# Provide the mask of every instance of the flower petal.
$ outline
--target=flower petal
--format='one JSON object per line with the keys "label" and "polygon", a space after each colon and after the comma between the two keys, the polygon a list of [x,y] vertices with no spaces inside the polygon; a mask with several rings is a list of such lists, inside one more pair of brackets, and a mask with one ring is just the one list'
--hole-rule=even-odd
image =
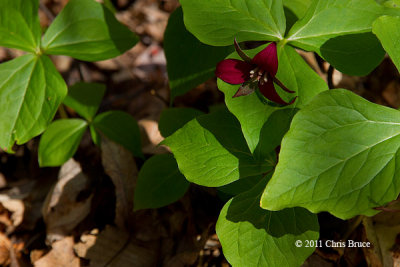
{"label": "flower petal", "polygon": [[241,84],[248,80],[250,75],[250,71],[254,68],[251,64],[235,59],[227,59],[218,63],[215,73],[217,77],[230,84]]}
{"label": "flower petal", "polygon": [[276,44],[273,42],[266,47],[266,48],[261,51],[253,58],[252,62],[272,76],[275,76],[277,72],[278,68],[278,61]]}
{"label": "flower petal", "polygon": [[233,97],[233,98],[243,96],[245,96],[253,93],[255,90],[252,86],[251,88],[251,84],[246,84],[246,83],[242,85],[241,85],[238,90]]}
{"label": "flower petal", "polygon": [[272,80],[268,80],[267,82],[263,83],[264,84],[259,83],[259,87],[260,91],[264,97],[276,103],[283,105],[287,105],[290,103],[285,102],[279,95],[276,91],[275,88],[274,84]]}

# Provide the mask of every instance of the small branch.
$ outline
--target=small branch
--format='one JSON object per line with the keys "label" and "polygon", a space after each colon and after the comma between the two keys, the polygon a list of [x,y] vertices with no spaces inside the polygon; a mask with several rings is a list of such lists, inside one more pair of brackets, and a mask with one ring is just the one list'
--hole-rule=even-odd
{"label": "small branch", "polygon": [[51,9],[48,9],[46,5],[42,3],[41,4],[40,2],[39,7],[45,14],[49,19],[51,21],[53,21],[55,19],[55,15],[49,10]]}
{"label": "small branch", "polygon": [[330,65],[328,70],[327,73],[327,80],[329,89],[333,89],[335,88],[333,82],[333,75],[334,69],[332,65]]}
{"label": "small branch", "polygon": [[316,53],[314,53],[315,58],[318,66],[320,70],[322,73],[326,73],[327,72],[325,68],[324,67],[324,63],[325,61]]}
{"label": "small branch", "polygon": [[168,107],[170,106],[169,102],[160,95],[159,94],[156,90],[152,89],[150,92],[151,94],[152,95],[159,99],[160,100]]}
{"label": "small branch", "polygon": [[353,231],[361,224],[364,217],[365,216],[359,215],[354,220],[350,222],[350,225],[346,232],[343,236],[342,240],[347,240],[350,236]]}
{"label": "small branch", "polygon": [[105,263],[104,267],[110,266],[111,263],[126,249],[130,243],[132,238],[131,239],[131,235],[130,234],[127,240],[126,240],[121,248]]}
{"label": "small branch", "polygon": [[63,104],[61,104],[58,109],[59,114],[62,119],[67,119],[68,117],[68,116]]}

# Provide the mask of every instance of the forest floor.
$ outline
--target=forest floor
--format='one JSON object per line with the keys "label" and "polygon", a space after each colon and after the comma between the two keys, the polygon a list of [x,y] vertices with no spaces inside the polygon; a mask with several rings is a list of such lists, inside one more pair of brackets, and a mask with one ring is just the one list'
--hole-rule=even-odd
{"label": "forest floor", "polygon": [[[39,168],[37,156],[38,138],[33,139],[25,145],[16,147],[16,154],[8,154],[0,150],[0,266],[33,266],[43,267],[64,266],[122,266],[168,266],[172,267],[189,266],[229,266],[222,253],[221,246],[215,233],[215,224],[224,202],[218,197],[216,190],[193,185],[181,200],[164,208],[125,213],[118,196],[122,186],[114,186],[113,180],[123,180],[123,173],[135,174],[144,161],[127,155],[122,148],[111,143],[102,151],[92,143],[87,132],[74,158],[59,168]],[[156,146],[163,139],[158,130],[158,122],[161,111],[169,106],[169,91],[165,57],[163,50],[163,35],[170,14],[179,4],[177,0],[114,0],[117,18],[140,36],[141,42],[126,53],[114,59],[93,63],[82,62],[63,56],[53,56],[53,60],[69,86],[79,81],[104,83],[108,88],[99,112],[115,109],[126,111],[138,121],[141,128],[143,149],[146,158],[166,152],[166,148]],[[378,259],[400,263],[400,214],[391,210],[389,206],[385,212],[371,218],[358,217],[345,222],[325,213],[319,215],[322,240],[374,240],[380,246],[368,249],[343,248],[317,249],[303,266],[374,266]],[[334,87],[349,89],[373,102],[395,108],[400,107],[400,83],[398,71],[387,57],[376,70],[366,77],[351,77],[333,70],[332,81]],[[223,95],[217,88],[214,78],[184,95],[176,98],[174,102],[174,107],[192,107],[207,112],[209,107],[223,103]],[[40,15],[42,26],[47,26],[68,0],[41,0]],[[306,61],[327,81],[329,66],[317,59],[313,53],[300,52]],[[0,53],[0,63],[21,55],[19,51],[1,48]],[[125,216],[128,224],[120,223],[121,216]],[[72,110],[66,109],[70,117],[76,116]],[[135,180],[131,180],[129,186],[135,187]]]}

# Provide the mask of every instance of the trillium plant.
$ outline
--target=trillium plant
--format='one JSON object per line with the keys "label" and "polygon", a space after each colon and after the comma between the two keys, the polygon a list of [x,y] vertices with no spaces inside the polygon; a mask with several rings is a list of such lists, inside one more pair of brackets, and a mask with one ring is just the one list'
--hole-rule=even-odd
{"label": "trillium plant", "polygon": [[[46,30],[41,28],[38,14],[39,0],[0,0],[0,45],[24,51],[23,55],[0,65],[0,148],[12,154],[16,145],[22,145],[40,134],[39,161],[40,166],[59,166],[74,155],[85,132],[89,131],[94,144],[101,146],[102,140],[109,139],[123,146],[142,162],[134,195],[134,210],[159,208],[178,200],[186,193],[191,183],[215,189],[224,204],[215,227],[225,257],[232,266],[301,266],[314,251],[319,237],[318,213],[327,212],[340,219],[359,222],[384,210],[388,204],[397,199],[400,191],[400,111],[370,102],[347,89],[333,89],[329,74],[326,81],[310,67],[299,53],[315,56],[322,62],[347,75],[364,76],[372,72],[388,54],[396,67],[400,69],[400,3],[396,0],[181,0],[181,6],[171,14],[164,36],[171,104],[160,116],[159,129],[164,139],[161,144],[168,147],[172,153],[151,156],[142,154],[138,124],[130,115],[121,111],[98,111],[106,89],[103,84],[82,82],[68,86],[49,58],[53,55],[64,55],[83,61],[98,61],[116,57],[134,46],[140,40],[133,32],[119,22],[109,8],[95,0],[70,0]],[[217,76],[217,89],[224,95],[224,106],[203,108],[207,113],[188,107],[174,108],[174,98]],[[75,112],[73,117],[64,116],[64,106]]]}
{"label": "trillium plant", "polygon": [[[314,251],[319,237],[318,213],[327,212],[341,219],[359,222],[386,209],[386,205],[398,197],[400,190],[399,154],[400,142],[400,111],[372,103],[346,89],[330,89],[325,80],[308,65],[298,51],[311,52],[337,70],[348,75],[363,76],[372,72],[381,62],[386,52],[399,69],[400,55],[397,45],[400,38],[400,9],[397,1],[351,0],[302,1],[268,0],[218,0],[208,1],[180,0],[182,7],[171,15],[165,35],[165,46],[172,97],[183,94],[198,84],[216,75],[218,88],[224,95],[226,108],[194,116],[193,111],[182,110],[175,118],[182,118],[181,127],[168,135],[162,143],[171,149],[180,171],[189,182],[208,187],[213,187],[228,200],[221,211],[216,226],[216,232],[221,242],[224,255],[232,266],[301,266]],[[342,235],[337,241],[348,238]]]}

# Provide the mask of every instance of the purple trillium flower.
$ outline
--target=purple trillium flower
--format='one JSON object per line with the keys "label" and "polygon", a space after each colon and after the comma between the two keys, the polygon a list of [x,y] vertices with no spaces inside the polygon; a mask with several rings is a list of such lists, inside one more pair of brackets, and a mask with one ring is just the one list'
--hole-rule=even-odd
{"label": "purple trillium flower", "polygon": [[250,94],[258,90],[266,99],[271,101],[280,105],[288,105],[293,104],[297,97],[294,98],[288,103],[283,100],[276,91],[274,84],[275,83],[281,87],[285,91],[289,93],[296,93],[287,88],[275,77],[278,69],[278,61],[276,43],[273,42],[260,52],[252,59],[247,56],[241,49],[236,40],[234,42],[236,50],[239,55],[243,60],[231,59],[226,59],[218,63],[216,70],[216,76],[225,82],[233,85],[242,84],[233,97],[237,97]]}

